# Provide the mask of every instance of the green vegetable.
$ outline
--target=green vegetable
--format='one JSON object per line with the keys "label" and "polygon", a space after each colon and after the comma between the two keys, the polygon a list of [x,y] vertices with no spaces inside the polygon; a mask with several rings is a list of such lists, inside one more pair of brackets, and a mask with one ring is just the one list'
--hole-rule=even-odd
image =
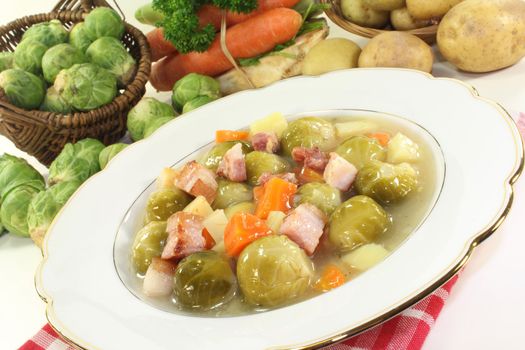
{"label": "green vegetable", "polygon": [[116,155],[128,146],[128,144],[120,143],[116,143],[106,147],[100,152],[99,157],[99,161],[100,169],[104,169],[109,161]]}
{"label": "green vegetable", "polygon": [[136,235],[132,247],[132,252],[131,256],[133,265],[139,274],[145,274],[152,260],[152,258],[160,256],[165,245],[167,237],[166,226],[167,225],[165,221],[153,221],[144,226]]}
{"label": "green vegetable", "polygon": [[327,151],[335,146],[336,138],[335,128],[331,122],[317,117],[306,117],[295,120],[289,123],[288,127],[284,132],[282,136],[281,142],[283,153],[289,157],[294,147],[302,147],[311,148],[315,146],[319,147],[322,151]]}
{"label": "green vegetable", "polygon": [[293,9],[300,13],[304,20],[321,15],[325,9],[330,8],[330,4],[320,3],[316,0],[302,0],[295,5]]}
{"label": "green vegetable", "polygon": [[146,127],[152,123],[156,119],[161,117],[174,116],[176,115],[175,111],[169,104],[163,103],[151,97],[145,97],[137,105],[132,108],[128,114],[127,125],[128,130],[132,139],[136,141],[143,139]]}
{"label": "green vegetable", "polygon": [[106,147],[98,140],[87,138],[74,144],[70,143],[66,144],[62,151],[52,163],[49,169],[49,176],[48,180],[50,184],[54,184],[67,181],[75,181],[82,183],[91,176],[100,170],[99,161],[100,152]]}
{"label": "green vegetable", "polygon": [[146,208],[146,215],[145,222],[158,221],[165,221],[173,214],[182,210],[192,201],[192,197],[176,187],[171,189],[163,189],[155,192],[149,197]]}
{"label": "green vegetable", "polygon": [[311,182],[313,183],[308,183],[300,187],[297,193],[297,199],[296,204],[299,205],[305,203],[311,204],[322,210],[328,217],[341,203],[341,192],[337,189],[325,183],[321,183]]}
{"label": "green vegetable", "polygon": [[219,143],[214,145],[203,157],[200,162],[202,164],[211,170],[216,171],[225,153],[237,143],[242,143],[242,151],[244,155],[245,155],[253,151],[252,145],[247,142],[241,141],[229,141],[227,142]]}
{"label": "green vegetable", "polygon": [[199,96],[190,101],[185,104],[184,105],[182,109],[182,113],[186,113],[198,108],[211,102],[216,100],[207,96]]}
{"label": "green vegetable", "polygon": [[236,214],[241,213],[248,213],[253,214],[255,210],[255,203],[251,201],[247,201],[249,202],[242,202],[234,204],[224,209],[224,212],[228,220]]}
{"label": "green vegetable", "polygon": [[34,39],[29,39],[21,42],[16,48],[14,54],[14,63],[15,67],[23,70],[37,75],[42,73],[42,59],[45,53],[49,47]]}
{"label": "green vegetable", "polygon": [[215,308],[228,302],[234,297],[236,290],[236,279],[228,260],[214,251],[206,251],[192,254],[182,260],[177,267],[174,278],[174,294],[176,301],[186,308],[202,310],[206,310]]}
{"label": "green vegetable", "polygon": [[239,257],[237,264],[237,276],[241,290],[247,302],[265,307],[274,307],[289,303],[305,294],[314,276],[313,264],[302,249],[284,235],[272,235],[258,239],[246,247]]}
{"label": "green vegetable", "polygon": [[67,42],[68,38],[68,33],[60,21],[55,19],[48,22],[39,23],[32,26],[25,32],[22,38],[22,41],[31,40],[35,40],[39,42],[47,47],[51,47],[59,44]]}
{"label": "green vegetable", "polygon": [[137,67],[134,59],[124,46],[121,41],[113,37],[102,37],[93,42],[88,48],[86,52],[86,56],[90,62],[104,68],[116,76],[120,86],[125,86],[131,82],[134,76]]}
{"label": "green vegetable", "polygon": [[70,44],[59,44],[47,50],[42,59],[42,69],[45,80],[53,85],[56,77],[61,70],[69,68],[75,64],[78,64],[86,62],[86,58],[82,52]]}
{"label": "green vegetable", "polygon": [[152,134],[159,128],[165,124],[176,118],[173,116],[165,116],[167,117],[162,117],[156,118],[150,121],[146,126],[144,130],[144,138],[148,137]]}
{"label": "green vegetable", "polygon": [[160,12],[154,9],[152,4],[151,3],[143,5],[136,10],[135,15],[136,20],[143,24],[150,25],[157,25],[155,24],[164,19],[164,15]]}
{"label": "green vegetable", "polygon": [[274,174],[284,173],[290,170],[290,166],[288,162],[283,158],[275,154],[264,152],[259,151],[255,151],[246,155],[245,159],[248,182],[251,185],[258,185],[258,181],[260,177],[263,173],[267,173]]}
{"label": "green vegetable", "polygon": [[40,105],[40,110],[63,114],[67,114],[73,111],[73,107],[69,104],[61,97],[52,85],[47,91],[43,102],[41,106]]}
{"label": "green vegetable", "polygon": [[114,75],[108,73],[105,69],[90,63],[76,64],[70,68],[61,71],[56,78],[54,86],[57,91],[64,100],[78,110],[83,111],[89,111],[110,103],[117,96],[117,81]]}
{"label": "green vegetable", "polygon": [[359,170],[369,162],[373,160],[377,160],[382,161],[386,160],[387,152],[379,143],[376,139],[371,138],[364,136],[354,136],[345,141],[339,146],[337,148],[335,152],[351,163]]}
{"label": "green vegetable", "polygon": [[241,202],[245,202],[253,200],[253,195],[252,188],[244,183],[234,182],[228,180],[222,179],[218,179],[218,186],[216,198],[212,204],[213,209],[224,209],[234,204]]}
{"label": "green vegetable", "polygon": [[10,69],[14,67],[14,53],[12,52],[0,52],[0,72],[4,71],[5,70]]}
{"label": "green vegetable", "polygon": [[[173,88],[172,103],[175,108],[179,109],[186,105],[189,102],[197,98],[197,97],[206,96],[213,100],[214,100],[220,97],[220,87],[218,81],[211,77],[195,73],[191,73],[177,81]],[[197,107],[197,101],[185,108],[188,109],[195,105]]]}
{"label": "green vegetable", "polygon": [[3,198],[2,205],[0,208],[0,219],[7,230],[13,234],[24,237],[29,237],[27,215],[30,202],[33,198],[40,190],[32,186],[22,185],[15,188],[11,191]]}
{"label": "green vegetable", "polygon": [[117,12],[107,7],[97,7],[88,14],[85,19],[85,29],[91,39],[95,40],[99,38],[108,36],[116,38],[120,40],[124,34],[125,28],[123,20],[120,17]]}
{"label": "green vegetable", "polygon": [[45,189],[45,183],[44,179],[40,173],[23,159],[11,155],[6,153],[0,157],[0,204],[11,191],[20,186],[27,186],[32,187],[39,191]]}
{"label": "green vegetable", "polygon": [[8,101],[18,107],[29,110],[36,109],[42,104],[46,93],[44,81],[35,75],[17,68],[6,70],[0,73],[0,86],[4,91],[7,97]]}
{"label": "green vegetable", "polygon": [[80,22],[75,24],[71,30],[69,37],[69,43],[75,47],[83,53],[85,53],[87,49],[91,44],[94,40],[90,36],[86,29],[85,22]]}

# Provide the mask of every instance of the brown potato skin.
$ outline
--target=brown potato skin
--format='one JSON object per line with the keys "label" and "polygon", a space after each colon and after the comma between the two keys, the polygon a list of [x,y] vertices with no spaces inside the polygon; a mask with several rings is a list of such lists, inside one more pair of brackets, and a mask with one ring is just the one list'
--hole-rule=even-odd
{"label": "brown potato skin", "polygon": [[438,29],[437,40],[440,52],[448,61],[463,71],[478,73],[489,72],[508,67],[516,63],[525,56],[525,2],[518,0],[467,0],[452,9],[443,19]]}
{"label": "brown potato skin", "polygon": [[406,0],[407,7],[409,12],[414,18],[419,19],[429,19],[437,17],[441,17],[447,13],[453,7],[464,0]]}
{"label": "brown potato skin", "polygon": [[388,24],[389,20],[389,12],[385,11],[378,11],[371,8],[365,5],[363,0],[341,0],[341,9],[344,17],[348,20],[358,25],[371,28],[384,28]]}
{"label": "brown potato skin", "polygon": [[361,48],[357,44],[350,40],[342,38],[330,38],[322,41],[315,45],[307,54],[302,64],[302,75],[317,75],[332,71],[357,67],[358,59],[361,52]]}
{"label": "brown potato skin", "polygon": [[391,11],[405,6],[405,0],[363,0],[364,4],[372,9],[380,11]]}
{"label": "brown potato skin", "polygon": [[417,19],[411,16],[406,7],[393,10],[390,14],[390,19],[393,26],[396,30],[403,30],[403,31],[416,29],[426,27],[432,25],[432,20],[427,20]]}

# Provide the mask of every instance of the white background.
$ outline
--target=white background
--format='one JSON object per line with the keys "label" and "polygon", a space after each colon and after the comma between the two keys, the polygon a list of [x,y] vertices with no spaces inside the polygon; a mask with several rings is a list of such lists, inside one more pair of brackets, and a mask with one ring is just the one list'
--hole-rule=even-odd
{"label": "white background", "polygon": [[[525,180],[520,180],[516,187],[515,204],[505,223],[491,238],[478,247],[454,289],[443,311],[425,343],[424,350],[459,349],[524,349],[525,334],[523,330],[525,311],[525,220]],[[34,290],[34,272],[41,259],[41,251],[28,240],[4,234],[0,240],[0,349],[16,349],[36,333],[45,323],[45,306]],[[482,96],[494,99],[511,111],[525,111],[525,60],[508,69],[484,75],[460,74],[438,56],[433,75],[459,78],[473,85]],[[49,0],[2,1],[0,12],[0,25],[25,15],[45,12],[51,9],[56,2]],[[136,24],[133,18],[134,10],[147,0],[119,0],[120,4],[130,22]],[[352,38],[362,46],[367,40],[349,34],[332,25],[332,36]],[[0,153],[6,152],[24,156],[6,139],[0,136]],[[41,171],[46,172],[45,168],[35,162],[31,162]],[[442,104],[447,101],[435,101]],[[486,166],[490,166],[489,158]]]}

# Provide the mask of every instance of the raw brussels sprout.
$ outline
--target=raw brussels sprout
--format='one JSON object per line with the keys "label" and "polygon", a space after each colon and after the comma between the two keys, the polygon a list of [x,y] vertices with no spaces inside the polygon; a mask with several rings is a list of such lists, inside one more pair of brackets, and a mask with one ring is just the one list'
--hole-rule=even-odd
{"label": "raw brussels sprout", "polygon": [[0,237],[5,231],[5,229],[1,221],[1,217],[0,219]]}
{"label": "raw brussels sprout", "polygon": [[237,276],[241,290],[247,302],[265,307],[274,307],[288,303],[302,296],[308,289],[312,280],[314,272],[312,261],[308,258],[303,250],[292,241],[284,235],[271,235],[259,239],[247,246],[242,252],[237,263]]}
{"label": "raw brussels sprout", "polygon": [[213,209],[224,209],[234,204],[241,202],[247,202],[253,200],[253,193],[251,187],[243,183],[233,182],[228,180],[222,179],[218,179],[218,186],[217,195],[212,205]]}
{"label": "raw brussels sprout", "polygon": [[45,80],[50,83],[53,84],[59,72],[63,69],[69,68],[76,64],[85,63],[86,59],[83,53],[72,45],[63,43],[55,46],[47,50],[43,56],[42,61],[42,69]]}
{"label": "raw brussels sprout", "polygon": [[14,104],[15,106],[29,110],[38,108],[42,103],[46,93],[44,81],[35,75],[20,69],[9,69],[0,73],[0,86],[4,91],[10,103]]}
{"label": "raw brussels sprout", "polygon": [[14,53],[12,52],[0,52],[0,72],[4,71],[5,70],[10,69],[14,67]]}
{"label": "raw brussels sprout", "polygon": [[211,170],[216,171],[225,153],[237,143],[242,143],[242,151],[244,155],[246,155],[254,150],[249,143],[242,141],[229,141],[227,142],[219,143],[213,146],[205,155],[199,162]]}
{"label": "raw brussels sprout", "polygon": [[357,176],[355,184],[358,193],[368,196],[381,203],[387,204],[399,201],[406,197],[410,193],[416,189],[417,183],[417,172],[407,163],[402,163],[398,165],[394,165],[378,161],[374,161],[369,163],[360,170]]}
{"label": "raw brussels sprout", "polygon": [[169,104],[163,103],[151,97],[145,97],[132,108],[128,114],[127,127],[132,139],[136,141],[140,140],[144,138],[145,128],[154,120],[161,117],[172,116],[176,116],[174,109]]}
{"label": "raw brussels sprout", "polygon": [[266,152],[255,151],[246,155],[245,159],[246,163],[246,167],[248,182],[252,185],[258,185],[258,180],[263,173],[268,173],[275,174],[284,173],[290,170],[290,164],[283,158],[275,154],[271,154]]}
{"label": "raw brussels sprout", "polygon": [[167,237],[166,227],[167,225],[165,221],[152,221],[137,232],[132,247],[132,256],[131,256],[133,265],[139,274],[145,274],[152,260],[152,258],[160,256],[166,243]]}
{"label": "raw brussels sprout", "polygon": [[331,215],[329,225],[329,239],[332,244],[341,251],[349,251],[363,244],[372,242],[378,236],[387,230],[389,222],[389,217],[382,207],[369,197],[360,195],[351,198],[339,206]]}
{"label": "raw brussels sprout", "polygon": [[35,188],[39,191],[45,189],[45,181],[41,174],[23,159],[7,154],[5,154],[0,157],[0,204],[11,191],[18,187],[23,185]]}
{"label": "raw brussels sprout", "polygon": [[59,44],[67,42],[68,38],[68,33],[60,21],[55,19],[49,22],[39,23],[32,26],[25,32],[22,38],[22,41],[30,40],[34,40],[39,42],[47,47],[51,47]]}
{"label": "raw brussels sprout", "polygon": [[255,206],[254,202],[248,201],[250,202],[242,202],[234,204],[224,209],[224,212],[228,220],[236,214],[241,213],[248,213],[253,214],[255,210]]}
{"label": "raw brussels sprout", "polygon": [[67,143],[56,159],[52,162],[49,171],[49,176],[48,180],[50,184],[54,184],[66,181],[76,181],[81,183],[100,170],[99,161],[100,152],[106,147],[98,140],[88,138],[73,144]]}
{"label": "raw brussels sprout", "polygon": [[148,199],[146,210],[146,222],[155,221],[165,221],[173,214],[184,209],[192,200],[192,197],[176,187],[172,189],[164,189],[154,192]]}
{"label": "raw brussels sprout", "polygon": [[182,260],[177,267],[174,278],[174,295],[177,302],[187,308],[202,310],[212,309],[222,305],[228,302],[234,297],[236,290],[236,279],[229,262],[226,258],[214,251],[206,251],[192,254]]}
{"label": "raw brussels sprout", "polygon": [[322,151],[327,151],[334,147],[336,142],[336,134],[335,129],[332,123],[323,119],[315,117],[306,117],[295,120],[289,123],[282,136],[281,142],[283,153],[289,157],[294,147],[304,147],[311,148],[315,146],[319,147]]}
{"label": "raw brussels sprout", "polygon": [[86,52],[86,56],[90,62],[104,68],[116,76],[120,86],[125,86],[131,82],[136,70],[136,63],[134,59],[124,46],[120,40],[113,37],[101,37],[92,43],[88,48]]}
{"label": "raw brussels sprout", "polygon": [[21,185],[10,191],[3,199],[0,209],[0,217],[2,223],[8,231],[16,235],[24,237],[29,237],[27,217],[28,209],[30,203],[33,198],[40,190],[32,186],[25,185]]}
{"label": "raw brussels sprout", "polygon": [[165,124],[176,118],[173,116],[165,116],[167,117],[162,117],[156,118],[150,121],[146,126],[144,130],[144,138],[146,138],[150,136],[158,129]]}
{"label": "raw brussels sprout", "polygon": [[28,231],[31,237],[37,246],[41,247],[42,242],[45,235],[54,218],[76,190],[79,187],[80,183],[73,181],[69,182],[63,182],[50,187],[47,190],[40,192],[33,197],[29,205],[27,215]]}
{"label": "raw brussels sprout", "polygon": [[107,7],[97,7],[88,14],[85,19],[85,29],[90,37],[94,40],[103,37],[113,37],[121,40],[125,30],[124,22],[120,17],[117,12]]}
{"label": "raw brussels sprout", "polygon": [[90,36],[87,31],[84,22],[81,22],[74,25],[70,32],[69,39],[70,44],[75,47],[83,53],[85,53],[87,49],[91,44],[94,40]]}
{"label": "raw brussels sprout", "polygon": [[116,155],[129,145],[128,144],[120,143],[116,143],[106,147],[100,152],[99,157],[99,161],[100,169],[104,169],[109,161]]}
{"label": "raw brussels sprout", "polygon": [[196,73],[191,73],[177,81],[173,88],[172,102],[174,107],[180,110],[188,102],[200,96],[206,96],[213,100],[221,97],[219,83],[214,78]]}
{"label": "raw brussels sprout", "polygon": [[376,139],[371,138],[364,136],[354,136],[345,141],[334,151],[351,163],[359,170],[368,162],[373,160],[386,161],[387,152],[379,143]]}
{"label": "raw brussels sprout", "polygon": [[73,110],[72,106],[70,105],[61,97],[52,85],[47,91],[43,102],[41,106],[40,105],[40,110],[63,114],[71,113]]}
{"label": "raw brussels sprout", "polygon": [[34,74],[38,75],[42,73],[42,59],[45,53],[49,47],[33,39],[29,39],[21,42],[16,48],[14,52],[14,63],[15,67]]}
{"label": "raw brussels sprout", "polygon": [[297,193],[297,198],[296,204],[299,205],[305,203],[311,204],[322,210],[329,217],[335,209],[341,204],[341,192],[337,189],[325,183],[321,183],[311,182],[313,183],[308,183],[300,187]]}
{"label": "raw brussels sprout", "polygon": [[216,100],[207,96],[199,96],[189,101],[183,106],[182,111],[183,114],[191,111],[211,102]]}
{"label": "raw brussels sprout", "polygon": [[74,64],[71,68],[63,70],[59,73],[55,80],[55,88],[62,98],[79,111],[89,111],[110,103],[114,99],[117,94],[117,82],[115,76],[109,73],[104,69],[88,62],[83,64]]}

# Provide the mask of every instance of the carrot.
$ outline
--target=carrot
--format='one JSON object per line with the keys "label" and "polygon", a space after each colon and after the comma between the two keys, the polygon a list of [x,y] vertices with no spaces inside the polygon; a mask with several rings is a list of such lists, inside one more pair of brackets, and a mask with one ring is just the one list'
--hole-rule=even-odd
{"label": "carrot", "polygon": [[[296,35],[302,24],[302,16],[297,12],[287,8],[278,8],[267,11],[231,27],[226,34],[227,47],[234,58],[248,58],[257,56],[273,49],[276,45],[285,43],[290,40]],[[202,53],[195,52],[179,55],[170,55],[153,66],[150,81],[157,90],[164,91],[171,90],[176,81],[190,73],[198,73],[211,76],[215,76],[233,68],[232,64],[225,56],[220,45],[220,37],[217,36],[207,51]]]}
{"label": "carrot", "polygon": [[297,185],[294,184],[277,177],[274,177],[267,182],[264,186],[264,192],[257,202],[255,213],[256,216],[262,219],[266,219],[271,211],[281,211],[285,213],[291,209],[292,205],[292,201],[297,190]]}
{"label": "carrot", "polygon": [[205,227],[202,232],[202,236],[205,240],[205,249],[209,249],[213,248],[216,244],[215,240],[213,238],[209,232]]}
{"label": "carrot", "polygon": [[238,256],[247,245],[259,238],[272,234],[272,232],[263,220],[249,213],[236,213],[230,220],[226,226],[224,234],[224,243],[226,252],[228,256],[234,257]]}
{"label": "carrot", "polygon": [[257,186],[253,188],[253,194],[254,200],[256,203],[261,199],[264,194],[264,186]]}
{"label": "carrot", "polygon": [[223,130],[217,130],[216,133],[216,143],[221,143],[231,141],[238,141],[247,140],[249,137],[249,132],[245,131]]}
{"label": "carrot", "polygon": [[312,182],[324,182],[323,174],[320,173],[310,168],[305,166],[305,167],[300,168],[296,168],[295,167],[294,172],[300,184],[304,184]]}
{"label": "carrot", "polygon": [[345,280],[344,273],[335,265],[331,264],[325,268],[321,277],[316,283],[315,286],[316,289],[322,292],[326,292],[330,290],[338,287],[344,284]]}
{"label": "carrot", "polygon": [[376,139],[382,146],[387,146],[390,140],[390,135],[387,133],[381,132],[377,132],[379,133],[370,133],[366,134],[367,137]]}
{"label": "carrot", "polygon": [[151,52],[151,58],[153,62],[155,62],[164,57],[170,54],[176,54],[176,49],[171,42],[164,38],[164,33],[163,28],[156,28],[146,34],[147,40],[149,44]]}

